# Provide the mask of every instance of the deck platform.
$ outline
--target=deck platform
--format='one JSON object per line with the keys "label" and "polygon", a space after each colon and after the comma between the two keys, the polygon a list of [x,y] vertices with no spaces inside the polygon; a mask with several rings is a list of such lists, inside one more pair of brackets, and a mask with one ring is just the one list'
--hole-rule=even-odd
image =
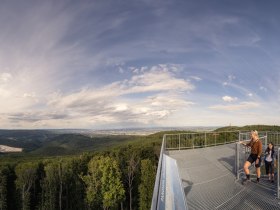
{"label": "deck platform", "polygon": [[248,210],[269,209],[280,209],[280,200],[277,199],[276,191],[276,184],[271,184],[266,178],[262,178],[260,183],[249,182],[246,186],[243,186],[239,180],[236,180],[235,157],[235,144],[224,145],[197,149],[182,150],[166,151],[166,154],[177,160],[177,164],[179,169],[179,174],[182,181],[188,207],[189,210],[207,209],[211,210],[216,209],[233,209],[240,210],[244,209]]}

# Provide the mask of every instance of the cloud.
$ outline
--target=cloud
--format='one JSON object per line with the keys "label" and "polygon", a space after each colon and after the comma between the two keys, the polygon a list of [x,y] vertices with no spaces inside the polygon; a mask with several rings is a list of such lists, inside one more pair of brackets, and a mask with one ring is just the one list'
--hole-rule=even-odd
{"label": "cloud", "polygon": [[200,77],[196,76],[191,76],[190,79],[197,81],[201,81],[202,79]]}
{"label": "cloud", "polygon": [[10,73],[4,72],[5,73],[1,73],[0,76],[0,83],[3,82],[3,83],[7,82],[12,79],[12,75]]}
{"label": "cloud", "polygon": [[[60,92],[55,92],[46,96],[44,99],[38,98],[34,92],[24,93],[21,100],[26,100],[30,98],[35,98],[40,101],[33,102],[34,108],[33,112],[27,110],[20,112],[12,112],[10,111],[5,114],[7,120],[13,123],[24,123],[32,127],[44,125],[63,125],[63,121],[66,126],[74,126],[76,121],[76,128],[83,121],[87,121],[81,124],[88,127],[105,123],[113,124],[130,122],[134,124],[147,124],[156,123],[158,120],[167,118],[175,112],[195,104],[185,99],[184,92],[191,91],[196,87],[188,81],[177,77],[177,72],[173,65],[168,65],[160,65],[149,67],[145,67],[145,71],[141,71],[137,74],[128,79],[117,81],[99,88],[85,88],[81,90],[67,94]],[[46,105],[42,105],[45,101]]]}
{"label": "cloud", "polygon": [[236,79],[236,76],[232,75],[228,75],[227,77],[227,81],[226,81],[222,83],[224,85],[222,86],[227,86],[232,84],[232,81]]}
{"label": "cloud", "polygon": [[[261,10],[269,15],[259,15],[261,4],[246,3],[247,11],[238,3],[229,8],[225,3],[218,6],[209,3],[203,8],[199,2],[185,1],[180,3],[165,1],[158,4],[147,1],[134,2],[98,1],[74,2],[62,1],[58,3],[51,0],[40,4],[33,0],[19,2],[11,0],[3,3],[0,8],[0,95],[1,125],[9,127],[10,119],[14,127],[50,127],[54,126],[90,127],[94,125],[108,125],[112,123],[123,126],[127,121],[129,125],[150,124],[154,125],[163,120],[167,121],[174,116],[178,116],[173,122],[179,121],[185,123],[184,119],[192,113],[194,122],[201,111],[206,109],[215,113],[215,109],[228,110],[233,109],[241,110],[247,107],[254,107],[254,102],[239,102],[249,98],[267,104],[267,111],[273,102],[279,102],[279,59],[277,58],[278,48],[273,44],[279,35],[278,27],[274,20],[279,16],[278,12]],[[207,109],[216,100],[217,92],[224,97],[223,101],[231,103],[212,106],[214,109]],[[208,124],[212,122],[213,115],[209,115]],[[269,90],[271,94],[257,96]],[[259,17],[267,27],[263,29]],[[184,111],[185,116],[182,120],[178,120]],[[200,110],[187,109],[199,106]],[[197,7],[202,8],[193,14]],[[272,113],[272,117],[279,116]]]}
{"label": "cloud", "polygon": [[237,100],[237,97],[225,96],[221,98],[226,102],[232,102]]}
{"label": "cloud", "polygon": [[228,77],[228,81],[230,81],[230,82],[234,80],[235,79],[237,78],[233,75],[229,75]]}
{"label": "cloud", "polygon": [[266,92],[267,90],[267,88],[263,86],[261,86],[258,88],[262,91]]}
{"label": "cloud", "polygon": [[31,93],[24,93],[23,96],[25,98],[35,98],[36,96],[37,95],[33,92]]}
{"label": "cloud", "polygon": [[189,82],[183,79],[177,78],[175,78],[174,73],[174,72],[176,68],[172,64],[171,66],[171,70],[169,70],[169,67],[165,66],[153,66],[150,70],[138,75],[133,76],[130,81],[126,82],[123,82],[122,85],[126,90],[123,91],[128,94],[135,93],[147,92],[166,91],[170,91],[174,90],[179,91],[190,91],[194,89],[194,86]]}
{"label": "cloud", "polygon": [[260,104],[255,102],[240,102],[242,103],[231,105],[220,105],[210,106],[209,108],[214,110],[231,111],[235,111],[251,109],[256,108],[260,106]]}

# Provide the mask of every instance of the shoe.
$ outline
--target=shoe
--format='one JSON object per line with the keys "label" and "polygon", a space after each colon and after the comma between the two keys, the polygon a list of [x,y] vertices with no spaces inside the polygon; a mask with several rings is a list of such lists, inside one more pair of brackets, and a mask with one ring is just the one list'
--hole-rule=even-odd
{"label": "shoe", "polygon": [[271,183],[274,183],[274,180],[271,180]]}
{"label": "shoe", "polygon": [[246,185],[250,180],[249,180],[246,178],[242,180],[242,185]]}

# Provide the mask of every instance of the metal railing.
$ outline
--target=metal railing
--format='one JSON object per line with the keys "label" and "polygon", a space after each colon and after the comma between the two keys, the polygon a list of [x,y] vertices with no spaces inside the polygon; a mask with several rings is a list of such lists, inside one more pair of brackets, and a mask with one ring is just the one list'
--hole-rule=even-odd
{"label": "metal railing", "polygon": [[[236,159],[235,164],[236,174],[236,178],[240,180],[240,175],[243,174],[243,165],[250,153],[250,149],[239,144],[240,141],[245,141],[250,139],[250,132],[230,131],[225,132],[215,132],[193,133],[165,134],[163,138],[155,183],[152,201],[151,210],[176,209],[181,209],[185,210],[188,209],[185,196],[180,178],[176,161],[166,154],[166,150],[172,150],[191,149],[215,146],[225,144],[236,143]],[[262,140],[264,151],[268,142],[272,142],[275,146],[280,146],[280,132],[259,132],[260,139]],[[277,162],[277,197],[280,198],[280,185],[279,181],[280,171],[280,165],[278,160]],[[280,147],[277,151],[277,158],[280,154]]]}
{"label": "metal railing", "polygon": [[160,155],[155,183],[151,207],[151,210],[165,210],[169,209],[180,210],[187,210],[188,208],[186,202],[185,194],[182,185],[181,179],[180,177],[176,160],[172,158],[165,154],[166,142],[166,135],[164,135],[162,143]]}
{"label": "metal railing", "polygon": [[166,150],[172,150],[191,149],[214,146],[225,144],[233,143],[237,141],[239,141],[239,131],[227,131],[223,132],[214,132],[194,133],[190,133],[170,134],[166,134]]}
{"label": "metal railing", "polygon": [[158,205],[158,201],[160,196],[160,183],[162,171],[162,163],[163,155],[165,151],[165,137],[164,135],[161,148],[159,161],[158,164],[156,177],[155,182],[154,188],[152,201],[151,210],[156,210]]}
{"label": "metal railing", "polygon": [[[277,197],[279,200],[280,196],[280,169],[279,164],[280,166],[279,162],[279,158],[277,161]],[[277,157],[280,157],[280,147],[278,148]]]}
{"label": "metal railing", "polygon": [[[266,150],[267,146],[270,142],[274,144],[274,146],[278,147],[275,159],[276,163],[277,183],[276,189],[277,193],[277,198],[280,199],[280,170],[280,165],[278,157],[280,157],[280,133],[276,132],[261,132],[259,134],[262,141],[263,147],[263,152]],[[243,166],[245,162],[250,154],[251,150],[249,147],[244,146],[240,144],[240,141],[250,141],[250,132],[245,132],[247,133],[240,133],[239,138],[239,142],[236,143],[236,177],[239,181],[242,175],[245,176],[244,169],[243,171]],[[265,166],[262,162],[261,166],[262,164],[261,168]],[[251,173],[250,174],[254,176],[257,174]],[[262,175],[263,178],[267,175]],[[264,162],[263,157],[262,160]],[[252,165],[251,168],[249,169],[252,169]]]}
{"label": "metal railing", "polygon": [[[236,143],[236,153],[235,151],[236,157],[236,166],[235,164],[236,172],[236,178],[239,179],[240,179],[240,175],[244,175],[243,165],[249,156],[251,151],[251,148],[240,144],[240,142],[244,142],[245,141],[249,142],[250,140],[250,133],[240,133],[239,136],[239,142]],[[267,136],[261,136],[260,139],[261,140],[263,145],[267,145]],[[266,148],[266,146],[263,146],[263,152]],[[253,175],[255,175],[254,173]]]}

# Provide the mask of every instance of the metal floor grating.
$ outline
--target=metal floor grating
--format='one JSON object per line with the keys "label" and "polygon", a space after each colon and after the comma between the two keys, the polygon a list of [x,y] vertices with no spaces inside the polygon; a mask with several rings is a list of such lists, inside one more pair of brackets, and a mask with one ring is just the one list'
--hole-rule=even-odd
{"label": "metal floor grating", "polygon": [[183,184],[187,202],[188,208],[192,210],[205,209],[236,209],[240,210],[244,209],[248,210],[252,209],[256,210],[261,209],[280,209],[280,200],[276,199],[276,184],[270,184],[267,180],[261,179],[261,183],[257,184],[252,182],[244,186],[235,178],[235,144],[229,144],[220,146],[189,150],[168,151],[168,154],[173,158],[177,160],[179,171]]}

